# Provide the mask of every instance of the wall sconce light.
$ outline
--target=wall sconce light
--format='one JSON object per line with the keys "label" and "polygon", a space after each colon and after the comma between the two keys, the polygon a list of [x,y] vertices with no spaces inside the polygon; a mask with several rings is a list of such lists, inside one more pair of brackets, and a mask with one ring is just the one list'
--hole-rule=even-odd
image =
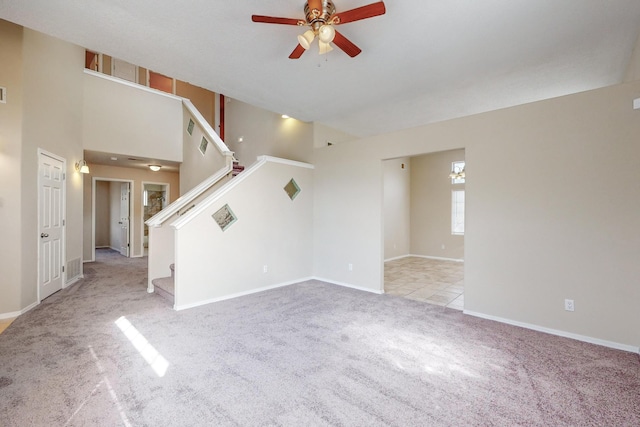
{"label": "wall sconce light", "polygon": [[159,165],[149,165],[150,170],[156,172],[160,170],[161,168],[161,166]]}
{"label": "wall sconce light", "polygon": [[75,170],[81,173],[86,174],[90,173],[90,172],[89,168],[85,160],[81,160],[80,162],[75,163]]}

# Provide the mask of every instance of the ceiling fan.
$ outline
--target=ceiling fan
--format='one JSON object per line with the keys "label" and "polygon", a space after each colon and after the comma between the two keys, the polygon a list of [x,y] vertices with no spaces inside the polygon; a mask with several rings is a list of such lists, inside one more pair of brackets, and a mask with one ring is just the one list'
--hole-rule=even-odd
{"label": "ceiling fan", "polygon": [[314,39],[318,36],[320,54],[324,54],[332,50],[331,42],[337,46],[351,57],[357,56],[362,50],[336,30],[334,26],[383,15],[386,11],[383,1],[377,2],[336,14],[335,6],[331,0],[308,0],[304,7],[305,19],[284,18],[258,15],[252,15],[252,22],[287,25],[306,26],[310,27],[305,33],[298,36],[298,45],[289,56],[290,59],[298,59],[310,46]]}

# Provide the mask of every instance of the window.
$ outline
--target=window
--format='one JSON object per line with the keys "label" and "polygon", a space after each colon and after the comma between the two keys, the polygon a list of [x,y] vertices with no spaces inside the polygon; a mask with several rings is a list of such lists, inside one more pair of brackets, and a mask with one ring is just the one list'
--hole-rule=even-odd
{"label": "window", "polygon": [[452,164],[450,176],[452,184],[465,184],[465,161],[453,161]]}
{"label": "window", "polygon": [[464,222],[465,200],[465,190],[452,190],[452,235],[464,235]]}

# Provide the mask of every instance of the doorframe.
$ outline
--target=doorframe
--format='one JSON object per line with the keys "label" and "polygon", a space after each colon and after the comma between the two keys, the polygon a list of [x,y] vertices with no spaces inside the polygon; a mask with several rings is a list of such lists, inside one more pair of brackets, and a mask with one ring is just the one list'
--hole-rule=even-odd
{"label": "doorframe", "polygon": [[[40,237],[41,193],[41,187],[42,181],[40,171],[40,164],[41,156],[45,155],[58,161],[62,162],[63,179],[62,192],[62,220],[63,222],[61,236],[61,257],[62,267],[66,267],[66,202],[67,172],[67,163],[66,159],[41,148],[37,148],[37,199],[37,224],[35,238],[37,242],[37,299],[38,305],[41,301],[40,289],[41,259]],[[63,290],[66,286],[66,268],[62,268],[61,277]]]}
{"label": "doorframe", "polygon": [[[91,192],[92,204],[92,219],[91,242],[91,258],[90,262],[95,262],[95,237],[96,223],[95,225],[96,217],[96,182],[98,181],[121,182],[119,183],[125,182],[129,183],[130,192],[129,203],[129,216],[130,214],[129,223],[130,224],[129,231],[129,238],[130,242],[133,242],[133,230],[131,217],[134,216],[134,205],[133,203],[135,190],[134,187],[134,180],[102,177],[92,177],[92,188]],[[130,245],[129,257],[132,258],[133,249]]]}
{"label": "doorframe", "polygon": [[140,256],[144,256],[144,230],[145,226],[144,222],[144,197],[145,185],[160,185],[165,188],[166,206],[170,205],[170,184],[165,182],[146,181],[142,181],[141,184],[141,219],[140,226],[141,246],[142,244]]}

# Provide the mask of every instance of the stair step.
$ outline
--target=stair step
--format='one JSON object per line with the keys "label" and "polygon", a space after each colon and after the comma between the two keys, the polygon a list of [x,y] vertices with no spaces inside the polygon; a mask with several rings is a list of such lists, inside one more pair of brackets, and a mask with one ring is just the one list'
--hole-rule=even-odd
{"label": "stair step", "polygon": [[233,163],[232,176],[236,176],[240,173],[245,169],[245,167],[241,165],[239,165],[239,162],[235,161]]}
{"label": "stair step", "polygon": [[174,277],[164,277],[162,278],[158,278],[151,280],[154,287],[154,292],[163,297],[172,303],[176,302],[174,296],[175,292]]}

